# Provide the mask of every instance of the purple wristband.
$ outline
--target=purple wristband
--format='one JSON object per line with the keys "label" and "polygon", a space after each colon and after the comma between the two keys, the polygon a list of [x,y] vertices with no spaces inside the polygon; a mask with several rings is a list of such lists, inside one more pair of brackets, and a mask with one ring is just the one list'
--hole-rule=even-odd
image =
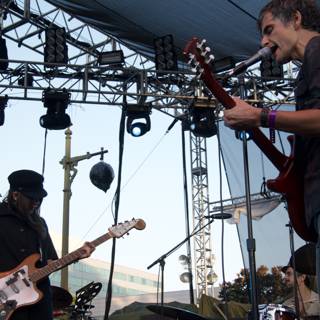
{"label": "purple wristband", "polygon": [[275,143],[275,122],[277,110],[273,110],[269,112],[268,117],[268,123],[269,127],[270,139],[272,143]]}
{"label": "purple wristband", "polygon": [[275,123],[276,115],[277,111],[275,110],[273,110],[269,112],[268,117],[268,122],[269,128],[274,129],[275,127]]}

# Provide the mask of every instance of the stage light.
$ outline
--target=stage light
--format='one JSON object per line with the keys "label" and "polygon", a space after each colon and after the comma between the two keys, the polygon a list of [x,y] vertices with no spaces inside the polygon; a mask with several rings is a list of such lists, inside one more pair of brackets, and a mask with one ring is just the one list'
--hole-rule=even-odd
{"label": "stage light", "polygon": [[33,86],[33,83],[34,79],[32,74],[28,73],[27,72],[27,76],[26,79],[24,75],[19,78],[18,81],[18,85],[23,86],[24,88],[25,84],[25,80],[26,82],[26,86],[31,87]]}
{"label": "stage light", "polygon": [[217,134],[216,118],[214,110],[214,108],[210,107],[194,107],[191,109],[190,116],[190,127],[191,133],[192,131],[195,136],[204,137],[211,137]]}
{"label": "stage light", "polygon": [[184,255],[180,255],[179,258],[179,262],[184,266],[189,264],[190,262],[190,258],[189,260],[188,256]]}
{"label": "stage light", "polygon": [[192,276],[190,272],[183,272],[180,276],[180,281],[184,283],[190,283],[190,282],[192,278]]}
{"label": "stage light", "polygon": [[173,36],[171,35],[165,35],[165,36],[157,38],[155,38],[153,42],[154,44],[155,56],[156,70],[171,71],[177,71],[178,67],[177,62],[177,56],[175,51],[175,47],[173,41]]}
{"label": "stage light", "polygon": [[251,140],[253,136],[253,134],[251,130],[243,131],[237,131],[236,129],[235,134],[236,138],[242,141],[243,141],[244,137],[245,134],[245,136],[247,141]]}
{"label": "stage light", "polygon": [[116,51],[103,52],[99,54],[98,61],[99,65],[120,65],[124,63],[124,55],[122,50],[114,50]]}
{"label": "stage light", "polygon": [[224,71],[226,71],[234,68],[236,64],[234,58],[229,56],[218,60],[214,60],[212,64],[213,69],[214,73],[226,72]]}
{"label": "stage light", "polygon": [[0,125],[1,127],[4,123],[5,119],[5,114],[4,109],[7,107],[8,97],[7,95],[3,96],[0,96]]}
{"label": "stage light", "polygon": [[212,285],[213,284],[218,280],[218,277],[216,273],[212,270],[208,273],[207,278],[208,283]]}
{"label": "stage light", "polygon": [[143,135],[150,130],[151,126],[150,114],[151,110],[151,104],[146,104],[144,105],[127,105],[127,109],[126,113],[127,119],[126,128],[128,133],[135,137],[139,137]]}
{"label": "stage light", "polygon": [[66,33],[65,28],[55,27],[51,27],[45,30],[45,37],[44,58],[44,62],[51,63],[61,63],[66,64],[68,61],[68,49],[66,39]]}
{"label": "stage light", "polygon": [[[6,44],[6,40],[0,37],[0,59],[3,59],[8,60],[8,53]],[[9,62],[7,61],[1,61],[0,64],[0,70],[6,70],[8,68]]]}
{"label": "stage light", "polygon": [[261,60],[260,67],[261,77],[264,78],[283,78],[283,66],[277,63],[273,57],[274,56],[269,56],[271,57],[263,57]]}
{"label": "stage light", "polygon": [[46,109],[47,107],[47,114],[40,117],[40,125],[44,128],[54,130],[66,129],[72,125],[69,115],[65,113],[68,106],[70,102],[70,93],[66,89],[58,90],[49,88],[43,91],[43,95],[42,100]]}

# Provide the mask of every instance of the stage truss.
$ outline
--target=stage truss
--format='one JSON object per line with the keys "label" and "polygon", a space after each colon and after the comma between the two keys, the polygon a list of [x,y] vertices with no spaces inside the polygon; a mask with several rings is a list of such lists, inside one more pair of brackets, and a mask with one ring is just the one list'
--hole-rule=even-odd
{"label": "stage truss", "polygon": [[[136,103],[142,97],[156,109],[172,117],[186,113],[196,98],[198,103],[202,101],[207,105],[209,100],[213,108],[221,108],[208,90],[200,90],[205,93],[201,98],[195,94],[202,85],[197,81],[193,72],[188,68],[181,65],[178,72],[157,72],[153,62],[125,47],[120,40],[98,30],[44,1],[32,1],[32,8],[29,0],[21,1],[1,1],[0,7],[2,38],[17,44],[17,50],[9,53],[9,67],[0,73],[0,96],[8,95],[9,100],[23,100],[42,101],[42,92],[48,88],[60,89],[64,88],[71,93],[71,104],[87,104],[102,105],[106,107],[123,106],[125,100],[129,103]],[[260,79],[253,70],[245,75],[245,83],[249,102],[263,106],[267,105],[276,108],[282,104],[293,104],[292,78],[297,68],[293,65],[285,70],[285,79]],[[210,210],[209,203],[206,145],[206,138],[199,138],[190,133],[190,141],[193,217],[194,226],[198,226]],[[213,269],[210,229],[209,227],[194,237],[194,258],[197,299],[202,293],[210,294],[213,284],[207,277]],[[57,26],[66,28],[69,61],[65,65],[44,63],[45,30],[50,26]],[[126,61],[120,66],[99,66],[98,61],[99,53],[120,49],[124,51]],[[225,89],[233,95],[238,95],[238,79],[230,79]],[[33,79],[32,85],[27,81]],[[20,50],[27,54],[19,54]],[[27,57],[22,61],[21,56]]]}

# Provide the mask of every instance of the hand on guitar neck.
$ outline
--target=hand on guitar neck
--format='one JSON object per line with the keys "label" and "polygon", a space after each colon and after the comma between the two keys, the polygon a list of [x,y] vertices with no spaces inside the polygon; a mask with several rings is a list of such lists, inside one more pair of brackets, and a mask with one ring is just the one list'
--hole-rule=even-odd
{"label": "hand on guitar neck", "polygon": [[232,129],[242,131],[240,130],[245,130],[259,127],[260,123],[261,109],[250,106],[249,104],[237,97],[232,97],[235,103],[235,105],[232,109],[228,109],[224,110],[224,119],[225,125]]}
{"label": "hand on guitar neck", "polygon": [[83,259],[89,257],[95,249],[95,247],[93,243],[89,242],[85,242],[83,246],[80,249],[81,256],[80,259]]}

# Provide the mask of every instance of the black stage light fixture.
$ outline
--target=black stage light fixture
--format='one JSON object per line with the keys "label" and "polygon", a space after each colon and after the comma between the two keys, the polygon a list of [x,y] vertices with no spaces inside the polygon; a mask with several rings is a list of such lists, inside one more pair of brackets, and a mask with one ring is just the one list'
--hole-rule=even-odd
{"label": "black stage light fixture", "polygon": [[26,83],[26,86],[31,87],[33,86],[33,83],[34,79],[32,74],[28,73],[27,74],[25,78],[25,75],[21,76],[18,80],[18,85],[22,86],[24,87]]}
{"label": "black stage light fixture", "polygon": [[155,55],[156,70],[161,71],[178,71],[177,57],[174,44],[173,41],[173,36],[171,35],[166,35],[162,37],[155,38],[153,42],[154,45]]}
{"label": "black stage light fixture", "polygon": [[99,54],[98,61],[99,65],[122,65],[124,62],[124,54],[122,50],[114,50],[116,51],[103,52]]}
{"label": "black stage light fixture", "polygon": [[215,73],[225,72],[226,71],[234,68],[236,64],[234,58],[230,56],[217,60],[214,60],[212,64],[214,74]]}
{"label": "black stage light fixture", "polygon": [[48,88],[43,93],[42,100],[47,111],[46,115],[40,116],[40,125],[44,128],[52,130],[59,130],[69,128],[72,124],[70,118],[68,114],[66,114],[66,110],[70,102],[70,93],[65,89],[59,90]]}
{"label": "black stage light fixture", "polygon": [[7,95],[3,96],[0,96],[0,126],[2,126],[4,124],[5,120],[5,114],[4,109],[7,107],[8,97]]}
{"label": "black stage light fixture", "polygon": [[235,133],[235,137],[240,140],[243,141],[245,137],[247,141],[252,140],[253,136],[253,132],[251,130],[243,131],[237,131],[236,129]]}
{"label": "black stage light fixture", "polygon": [[126,115],[127,116],[126,129],[128,133],[135,137],[139,137],[145,134],[146,132],[150,131],[151,125],[150,115],[151,111],[151,104],[136,105],[132,105],[128,104],[127,106]]}
{"label": "black stage light fixture", "polygon": [[[6,40],[0,37],[0,59],[3,59],[8,60],[8,53],[6,44]],[[1,61],[0,64],[0,70],[6,70],[8,68],[9,62],[7,61]]]}
{"label": "black stage light fixture", "polygon": [[215,114],[214,109],[213,107],[194,107],[191,109],[190,116],[190,129],[192,133],[196,136],[203,137],[208,138],[206,137],[211,137],[217,134],[216,118]]}
{"label": "black stage light fixture", "polygon": [[260,65],[260,69],[261,77],[264,78],[283,78],[283,67],[282,65],[277,63],[271,54],[271,56],[269,57],[263,57],[261,60]]}
{"label": "black stage light fixture", "polygon": [[66,33],[65,28],[57,27],[50,27],[46,29],[45,34],[44,60],[44,62],[51,63],[60,63],[67,64],[68,60],[68,50],[66,38]]}

